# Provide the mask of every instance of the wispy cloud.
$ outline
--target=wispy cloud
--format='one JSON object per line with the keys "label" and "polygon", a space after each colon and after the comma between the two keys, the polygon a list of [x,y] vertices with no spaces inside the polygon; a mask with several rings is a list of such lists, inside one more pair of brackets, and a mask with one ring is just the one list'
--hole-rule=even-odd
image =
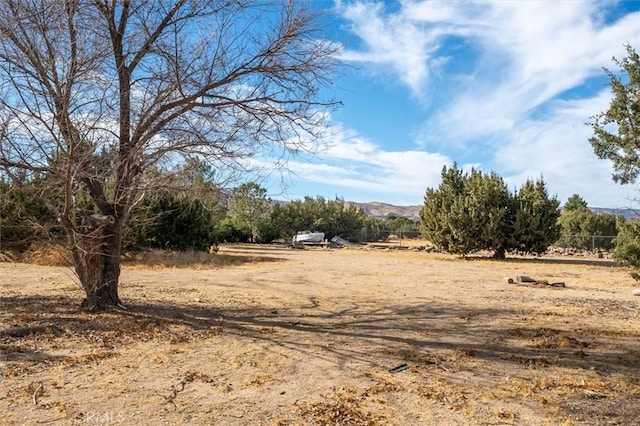
{"label": "wispy cloud", "polygon": [[385,14],[384,3],[367,3],[363,2],[345,3],[339,2],[338,7],[339,12],[350,24],[350,29],[363,43],[363,49],[345,49],[342,55],[342,60],[377,65],[398,75],[403,83],[407,85],[415,94],[420,94],[429,77],[429,69],[430,53],[438,49],[438,31],[434,32],[424,28],[419,21],[408,18],[402,11],[397,14]]}
{"label": "wispy cloud", "polygon": [[351,200],[359,201],[386,200],[404,203],[416,203],[422,198],[427,187],[437,185],[440,179],[440,172],[443,166],[451,164],[451,160],[442,154],[419,151],[391,151],[348,131],[336,135],[333,145],[318,159],[291,162],[289,166],[297,176],[307,182],[326,185],[340,189],[340,194],[348,193]]}
{"label": "wispy cloud", "polygon": [[[510,133],[509,143],[497,147],[493,159],[493,165],[500,170],[512,187],[518,187],[528,178],[543,176],[553,193],[557,193],[563,202],[574,193],[583,195],[588,194],[587,200],[592,207],[631,207],[634,203],[636,188],[611,184],[611,167],[608,161],[602,161],[594,155],[587,141],[591,134],[590,128],[583,123],[584,117],[588,117],[595,108],[602,110],[606,108],[610,99],[609,91],[603,90],[593,98],[553,102],[552,113],[541,119],[531,119],[524,121]],[[613,205],[611,199],[618,200]]]}
{"label": "wispy cloud", "polygon": [[[609,96],[606,90],[596,93],[580,90],[589,80],[603,77],[601,67],[611,65],[611,56],[624,57],[624,43],[640,46],[640,13],[630,13],[618,20],[611,19],[608,14],[618,1],[476,1],[472,2],[418,1],[404,0],[390,8],[388,3],[359,1],[338,3],[337,9],[362,44],[346,48],[344,59],[367,64],[366,68],[396,75],[396,80],[408,87],[417,98],[437,98],[441,101],[425,113],[424,123],[415,134],[416,152],[423,150],[442,152],[441,157],[455,159],[459,156],[471,161],[469,151],[474,152],[483,169],[493,169],[518,184],[528,177],[544,176],[552,191],[563,197],[582,191],[593,195],[587,198],[590,204],[603,204],[612,199],[610,165],[596,158],[587,141],[591,131],[584,123],[594,114],[607,107]],[[468,46],[468,54],[460,55],[455,53],[456,44]],[[629,188],[616,187],[616,195],[632,192]]]}
{"label": "wispy cloud", "polygon": [[[600,11],[594,7],[605,3],[573,1],[549,2],[488,2],[475,23],[470,23],[469,35],[475,44],[481,46],[481,52],[473,70],[474,78],[466,80],[468,84],[460,87],[451,103],[429,120],[424,129],[434,129],[461,142],[484,135],[511,131],[517,123],[535,113],[537,109],[567,90],[578,87],[591,77],[602,75],[601,67],[610,63],[610,56],[624,54],[623,44],[633,37],[640,40],[640,14],[635,14],[635,22],[630,17],[606,26],[602,21]],[[423,142],[428,143],[430,139],[439,140],[442,135],[429,130],[423,134]],[[463,7],[465,3],[456,3]]]}

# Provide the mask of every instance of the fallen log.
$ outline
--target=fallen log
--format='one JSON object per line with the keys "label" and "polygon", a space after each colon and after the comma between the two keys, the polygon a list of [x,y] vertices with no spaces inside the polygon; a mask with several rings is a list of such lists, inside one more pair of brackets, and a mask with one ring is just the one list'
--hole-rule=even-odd
{"label": "fallen log", "polygon": [[[505,281],[509,284],[524,286],[535,287],[545,287],[545,286],[562,288],[566,287],[565,282],[550,282],[547,280],[537,280],[533,278],[526,276],[520,275],[522,276],[516,276],[515,280],[509,277],[505,277]],[[639,291],[640,294],[640,288]]]}

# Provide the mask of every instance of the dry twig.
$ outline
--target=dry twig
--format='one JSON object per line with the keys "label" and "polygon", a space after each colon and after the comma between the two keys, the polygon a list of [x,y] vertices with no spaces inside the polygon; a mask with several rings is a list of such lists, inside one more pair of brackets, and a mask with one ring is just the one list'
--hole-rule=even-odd
{"label": "dry twig", "polygon": [[39,381],[39,385],[34,392],[32,398],[34,405],[37,405],[38,403],[38,394],[43,388],[43,383]]}
{"label": "dry twig", "polygon": [[177,384],[173,386],[171,393],[167,396],[164,396],[165,402],[164,404],[171,404],[174,406],[174,410],[177,410],[177,407],[174,401],[178,393],[184,390],[186,384],[194,380],[194,374],[189,374],[181,379]]}

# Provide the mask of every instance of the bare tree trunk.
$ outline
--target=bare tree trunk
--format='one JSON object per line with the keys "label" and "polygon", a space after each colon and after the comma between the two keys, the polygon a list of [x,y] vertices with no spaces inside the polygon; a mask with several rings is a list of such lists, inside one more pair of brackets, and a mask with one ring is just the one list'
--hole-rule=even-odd
{"label": "bare tree trunk", "polygon": [[72,250],[73,259],[76,272],[85,291],[86,297],[82,303],[82,307],[89,311],[99,311],[111,306],[124,308],[118,294],[118,286],[120,271],[120,263],[122,228],[109,216],[97,217],[93,215],[90,219],[91,224],[86,227],[86,232],[82,235],[76,234],[75,240]]}

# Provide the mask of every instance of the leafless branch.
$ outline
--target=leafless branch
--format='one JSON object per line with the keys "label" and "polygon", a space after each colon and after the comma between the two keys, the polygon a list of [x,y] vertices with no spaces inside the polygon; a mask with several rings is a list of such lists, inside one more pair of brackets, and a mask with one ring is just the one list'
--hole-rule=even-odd
{"label": "leafless branch", "polygon": [[[220,176],[248,168],[246,159],[263,152],[313,152],[323,140],[325,119],[338,102],[320,97],[320,87],[329,83],[336,61],[337,45],[324,41],[315,15],[302,1],[250,0],[151,0],[147,1],[115,0],[2,0],[0,7],[0,174],[26,187],[36,176],[40,176],[41,194],[66,231],[79,274],[89,281],[92,268],[79,265],[90,252],[110,250],[108,258],[117,258],[124,224],[141,196],[164,184],[169,174],[177,172],[188,158],[198,158],[215,166]],[[99,214],[115,220],[98,240],[82,226],[83,208],[78,199],[89,199]],[[273,163],[281,164],[282,153]]]}

